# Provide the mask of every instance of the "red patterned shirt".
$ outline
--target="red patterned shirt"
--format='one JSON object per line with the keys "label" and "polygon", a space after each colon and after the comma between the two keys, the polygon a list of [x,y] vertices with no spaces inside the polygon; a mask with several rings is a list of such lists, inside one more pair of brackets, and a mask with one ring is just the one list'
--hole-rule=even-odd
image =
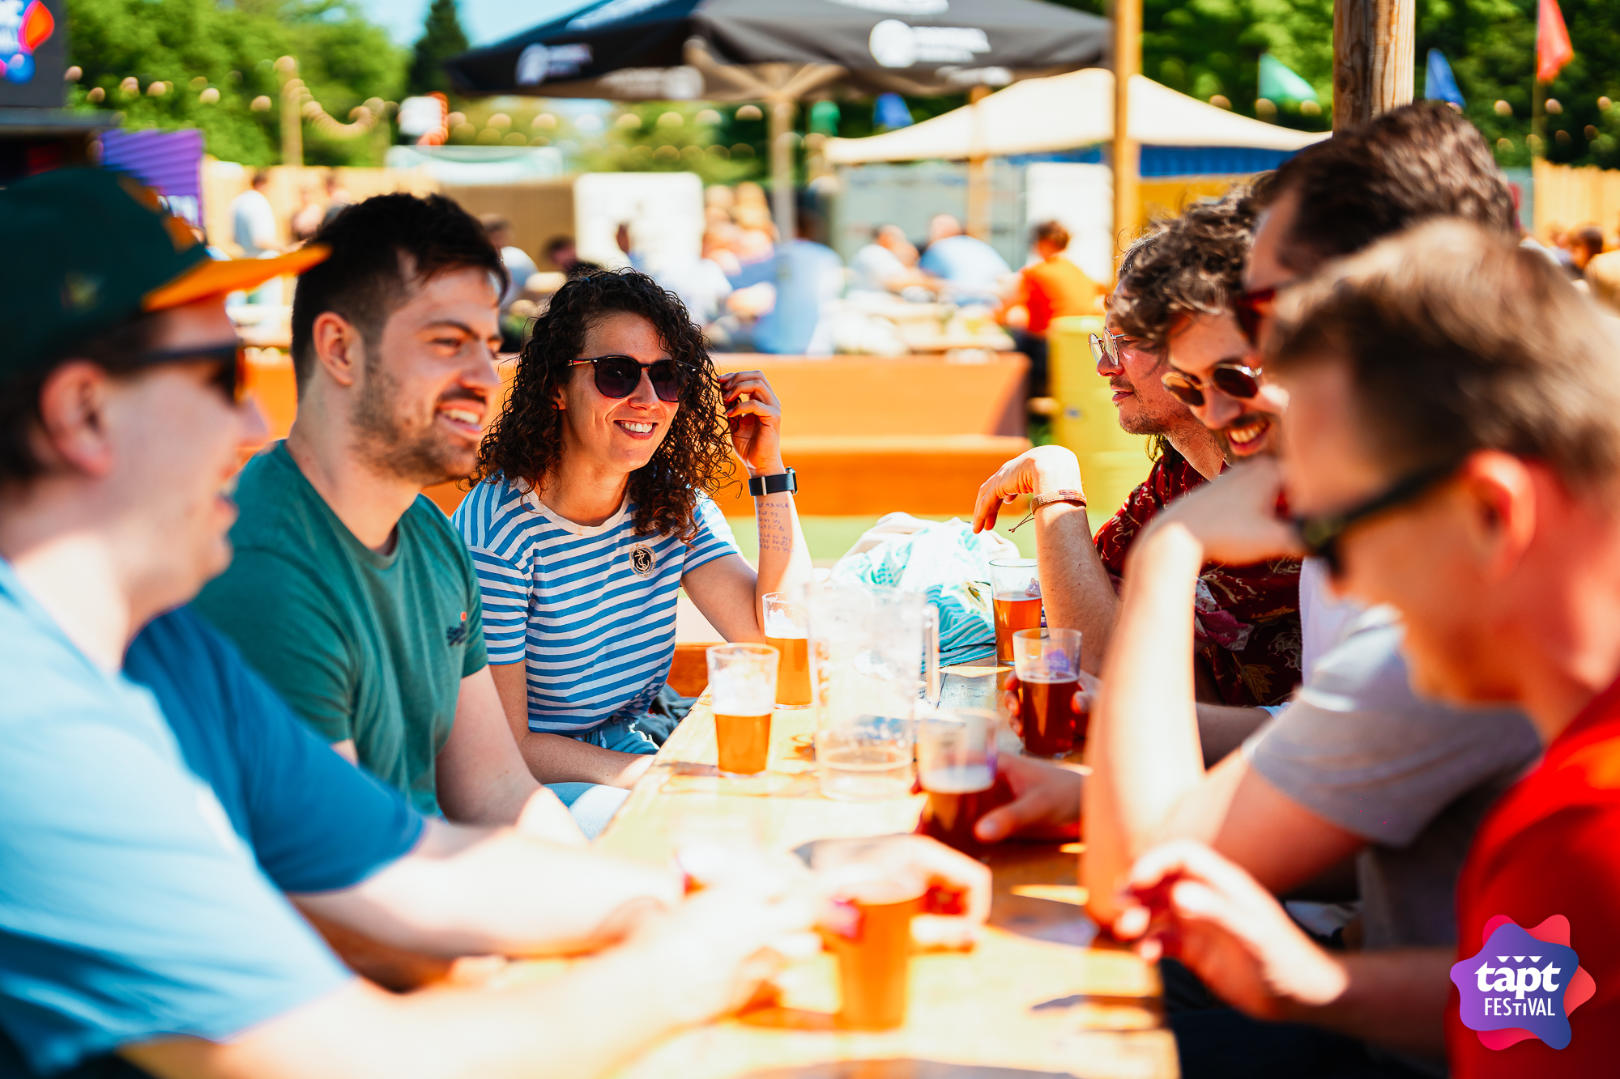
{"label": "red patterned shirt", "polygon": [[[1202,680],[1214,689],[1214,703],[1236,706],[1279,705],[1285,703],[1300,681],[1301,629],[1299,610],[1299,560],[1281,559],[1245,567],[1206,563],[1200,576],[1196,599],[1197,653]],[[1175,450],[1167,448],[1144,482],[1134,489],[1120,510],[1099,529],[1095,537],[1096,550],[1118,586],[1130,547],[1152,518],[1170,502],[1207,481]]]}

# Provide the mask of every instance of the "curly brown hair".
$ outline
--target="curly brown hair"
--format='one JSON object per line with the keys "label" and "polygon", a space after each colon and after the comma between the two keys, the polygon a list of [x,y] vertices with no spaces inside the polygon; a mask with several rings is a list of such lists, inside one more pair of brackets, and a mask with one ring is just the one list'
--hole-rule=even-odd
{"label": "curly brown hair", "polygon": [[1220,199],[1195,204],[1175,218],[1163,222],[1132,245],[1122,259],[1111,309],[1123,331],[1158,351],[1166,347],[1178,321],[1191,314],[1220,314],[1228,309],[1233,298],[1242,291],[1242,281],[1258,213],[1248,189],[1237,188]]}
{"label": "curly brown hair", "polygon": [[735,475],[731,444],[722,422],[723,404],[717,375],[701,334],[678,297],[642,272],[627,270],[592,272],[570,279],[553,297],[520,354],[510,392],[503,407],[482,441],[475,481],[499,477],[535,484],[559,465],[562,451],[562,414],[555,404],[556,393],[572,376],[572,363],[581,356],[587,329],[594,320],[613,311],[641,315],[654,326],[668,355],[688,368],[677,411],[670,428],[649,462],[629,476],[628,496],[634,508],[635,533],[677,535],[689,540],[695,535],[697,491],[713,493]]}

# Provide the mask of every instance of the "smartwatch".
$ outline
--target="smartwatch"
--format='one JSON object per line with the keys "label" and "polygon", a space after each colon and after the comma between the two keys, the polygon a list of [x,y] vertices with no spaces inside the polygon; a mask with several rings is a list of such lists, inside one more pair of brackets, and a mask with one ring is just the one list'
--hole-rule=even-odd
{"label": "smartwatch", "polygon": [[796,472],[791,468],[787,468],[785,472],[766,476],[751,477],[748,482],[748,489],[751,495],[756,497],[781,493],[793,493],[797,491]]}

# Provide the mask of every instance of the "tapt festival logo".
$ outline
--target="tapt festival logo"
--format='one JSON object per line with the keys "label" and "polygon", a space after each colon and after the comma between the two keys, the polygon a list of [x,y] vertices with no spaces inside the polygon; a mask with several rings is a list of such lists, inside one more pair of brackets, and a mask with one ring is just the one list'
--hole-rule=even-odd
{"label": "tapt festival logo", "polygon": [[1570,943],[1570,925],[1566,916],[1554,915],[1528,931],[1503,914],[1484,924],[1484,944],[1479,953],[1452,966],[1451,979],[1460,993],[1460,1018],[1486,1048],[1499,1050],[1535,1036],[1552,1049],[1564,1049],[1571,1041],[1570,1015],[1595,994],[1595,980],[1582,968]]}
{"label": "tapt festival logo", "polygon": [[0,0],[0,70],[7,81],[19,84],[29,82],[35,74],[34,52],[54,33],[55,20],[41,0]]}

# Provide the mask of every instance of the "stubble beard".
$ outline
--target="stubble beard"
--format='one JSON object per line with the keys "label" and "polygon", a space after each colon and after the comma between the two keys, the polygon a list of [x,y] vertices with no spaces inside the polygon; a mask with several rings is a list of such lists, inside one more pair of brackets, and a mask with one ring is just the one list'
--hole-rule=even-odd
{"label": "stubble beard", "polygon": [[413,432],[397,416],[397,381],[368,354],[366,358],[366,376],[353,411],[354,452],[370,470],[380,475],[395,477],[421,487],[467,478],[476,466],[476,453],[459,453],[441,432],[435,431],[431,418],[427,429]]}

